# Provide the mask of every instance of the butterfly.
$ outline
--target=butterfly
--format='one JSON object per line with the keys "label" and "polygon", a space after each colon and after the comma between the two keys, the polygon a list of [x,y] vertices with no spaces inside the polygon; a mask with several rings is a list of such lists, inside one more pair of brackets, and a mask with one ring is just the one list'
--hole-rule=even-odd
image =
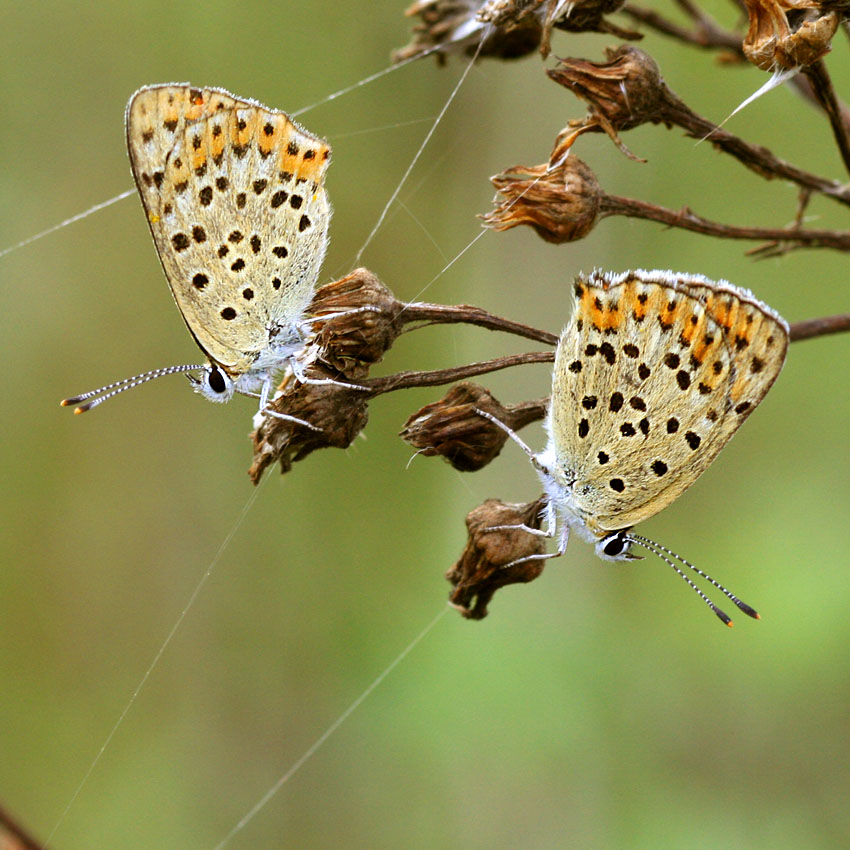
{"label": "butterfly", "polygon": [[732,622],[673,562],[678,561],[718,587],[747,614],[758,615],[709,576],[668,549],[632,531],[633,526],[655,515],[681,495],[707,468],[765,396],[783,367],[790,334],[785,320],[749,292],[724,281],[714,282],[702,276],[638,270],[617,274],[593,273],[574,282],[574,312],[557,345],[550,400],[545,424],[548,440],[545,449],[537,454],[493,415],[478,411],[504,430],[527,452],[545,488],[545,531],[524,527],[528,532],[558,539],[557,552],[529,556],[521,560],[558,557],[565,552],[571,529],[593,544],[601,559],[633,560],[632,545],[652,551],[675,569],[727,625]]}
{"label": "butterfly", "polygon": [[258,396],[263,410],[275,375],[293,362],[293,354],[302,348],[310,325],[304,315],[314,293],[327,245],[331,208],[323,183],[332,152],[326,143],[297,125],[284,113],[216,88],[198,88],[185,83],[142,87],[131,97],[126,112],[126,135],[132,171],[163,270],[180,313],[207,361],[203,364],[163,367],[63,401],[81,413],[128,389],[167,374],[200,372],[190,378],[195,389],[210,401],[227,402],[236,393]]}

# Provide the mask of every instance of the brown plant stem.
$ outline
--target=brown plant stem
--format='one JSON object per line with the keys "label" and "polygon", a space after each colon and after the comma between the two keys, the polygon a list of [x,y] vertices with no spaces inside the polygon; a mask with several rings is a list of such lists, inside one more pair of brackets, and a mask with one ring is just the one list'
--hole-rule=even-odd
{"label": "brown plant stem", "polygon": [[[694,29],[688,29],[672,22],[662,15],[653,10],[627,3],[620,11],[633,19],[662,34],[702,49],[727,51],[742,62],[746,61],[742,45],[743,39],[742,35],[734,31],[726,30],[721,27],[689,0],[677,0],[677,4],[695,24]],[[819,94],[815,91],[811,78],[805,74],[799,74],[788,81],[805,99],[825,109],[835,132],[835,122],[840,121],[843,126],[842,134],[850,133],[850,109],[833,95],[834,104],[828,108]]]}
{"label": "brown plant stem", "polygon": [[846,205],[850,205],[850,185],[827,179],[803,170],[788,162],[777,157],[767,148],[747,142],[695,113],[674,95],[665,101],[663,118],[680,127],[689,136],[698,140],[703,140],[735,158],[746,167],[764,177],[786,179],[802,187],[830,197]]}
{"label": "brown plant stem", "polygon": [[567,168],[564,157],[581,133],[605,131],[625,155],[635,158],[619,137],[619,133],[648,122],[678,127],[692,138],[709,143],[763,178],[778,178],[791,181],[808,192],[817,192],[850,206],[850,185],[810,173],[778,157],[765,147],[747,142],[696,113],[664,82],[660,69],[650,55],[632,46],[623,46],[609,53],[606,62],[598,63],[575,58],[561,59],[559,65],[547,72],[550,78],[589,104],[590,109],[586,118],[571,121],[559,136],[550,158],[553,168],[560,164],[565,174],[578,178],[578,166]]}
{"label": "brown plant stem", "polygon": [[601,201],[601,215],[622,215],[649,220],[707,235],[722,238],[798,244],[789,244],[787,250],[803,247],[813,247],[830,248],[842,251],[850,251],[850,233],[841,231],[739,227],[712,221],[699,216],[686,207],[676,212],[642,201],[607,194]]}
{"label": "brown plant stem", "polygon": [[720,27],[700,9],[686,0],[679,0],[678,4],[697,25],[692,31],[670,21],[658,12],[627,3],[620,11],[635,20],[663,34],[704,49],[726,49],[736,54],[743,62],[742,39],[740,34]]}
{"label": "brown plant stem", "polygon": [[363,380],[358,383],[367,388],[371,397],[396,390],[417,387],[436,386],[470,378],[479,375],[515,366],[535,363],[554,362],[554,351],[550,352],[530,352],[439,370],[402,372],[388,376]]}
{"label": "brown plant stem", "polygon": [[846,169],[850,172],[850,130],[843,114],[824,61],[822,59],[801,70],[808,80],[814,97],[827,115],[838,148]]}
{"label": "brown plant stem", "polygon": [[[554,352],[543,352],[522,353],[440,370],[414,371],[402,372],[383,377],[361,380],[361,384],[368,388],[371,397],[396,390],[441,385],[520,365],[554,362]],[[789,326],[791,342],[850,330],[850,313],[795,322]],[[493,328],[497,328],[502,320],[506,326],[516,324],[471,307],[453,308],[447,307],[446,314],[455,309],[461,315],[468,311],[477,312],[489,316],[494,320]],[[543,400],[527,402],[529,421],[534,421],[543,408]],[[526,326],[521,326],[542,341],[557,342],[557,336]],[[445,321],[466,322],[465,318],[446,319]],[[425,305],[430,309],[442,305]]]}
{"label": "brown plant stem", "polygon": [[[403,314],[406,322],[422,322],[417,327],[445,323],[464,323],[514,334],[549,345],[555,345],[558,340],[557,335],[494,315],[478,307],[467,305],[447,305],[424,303],[410,303],[404,307]],[[415,326],[406,330],[415,330]]]}
{"label": "brown plant stem", "polygon": [[850,314],[840,314],[832,316],[823,317],[797,322],[790,325],[790,338],[792,342],[841,332],[850,331]]}
{"label": "brown plant stem", "polygon": [[15,850],[19,847],[22,850],[46,850],[46,845],[32,837],[23,827],[18,824],[4,808],[0,805],[0,833],[4,832],[9,835],[16,844],[11,845]]}

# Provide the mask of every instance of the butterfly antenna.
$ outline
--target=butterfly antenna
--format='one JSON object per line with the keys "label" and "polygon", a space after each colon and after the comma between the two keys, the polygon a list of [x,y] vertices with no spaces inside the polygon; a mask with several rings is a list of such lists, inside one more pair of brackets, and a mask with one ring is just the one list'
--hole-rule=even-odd
{"label": "butterfly antenna", "polygon": [[703,578],[719,590],[732,601],[742,612],[755,619],[760,619],[758,612],[735,595],[719,582],[684,558],[666,547],[640,535],[629,533],[629,538],[634,539],[639,545],[643,545],[645,548],[654,547],[654,553],[658,555],[662,552],[670,556]]}
{"label": "butterfly antenna", "polygon": [[733,627],[733,620],[709,598],[694,582],[665,552],[680,560],[676,554],[666,549],[648,538],[637,535],[629,534],[624,538],[629,542],[640,546],[658,557],[670,566],[698,595],[725,625]]}
{"label": "butterfly antenna", "polygon": [[161,368],[124,379],[80,395],[64,399],[60,402],[61,406],[77,405],[74,411],[76,415],[92,409],[107,400],[125,391],[162,376],[200,370],[205,367],[202,365],[184,365]]}

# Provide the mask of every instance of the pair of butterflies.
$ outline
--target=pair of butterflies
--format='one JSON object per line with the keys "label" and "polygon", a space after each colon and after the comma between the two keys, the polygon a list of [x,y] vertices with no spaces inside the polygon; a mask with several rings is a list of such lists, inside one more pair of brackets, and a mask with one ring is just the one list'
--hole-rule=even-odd
{"label": "pair of butterflies", "polygon": [[[536,455],[512,432],[539,472],[547,497],[547,536],[559,535],[556,556],[564,552],[571,527],[595,545],[601,558],[629,559],[632,544],[648,548],[680,572],[671,558],[696,569],[667,550],[631,532],[630,527],[662,510],[696,480],[764,397],[782,368],[789,338],[786,322],[747,291],[695,275],[636,271],[615,275],[596,273],[576,279],[574,312],[557,345],[545,449]],[[208,400],[227,401],[236,393],[259,395],[263,409],[275,376],[293,360],[310,328],[305,312],[312,298],[327,245],[331,210],[323,184],[331,149],[280,112],[220,90],[179,84],[145,87],[132,96],[127,108],[127,140],[132,169],[156,247],[177,306],[208,362],[155,370],[64,401],[83,413],[124,390],[169,373],[200,372],[192,383]],[[698,591],[726,623],[730,619]],[[747,613],[756,613],[727,593]]]}

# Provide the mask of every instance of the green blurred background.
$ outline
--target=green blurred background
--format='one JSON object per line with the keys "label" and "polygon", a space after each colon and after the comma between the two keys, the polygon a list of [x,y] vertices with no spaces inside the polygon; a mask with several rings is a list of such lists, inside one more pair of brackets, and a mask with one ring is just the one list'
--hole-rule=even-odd
{"label": "green blurred background", "polygon": [[[451,611],[231,843],[231,847],[469,848],[832,848],[848,845],[850,787],[848,359],[850,336],[795,343],[781,378],[756,415],[688,494],[640,530],[697,562],[763,613],[726,630],[662,562],[605,565],[579,540],[534,583],[499,592],[487,620],[473,624]],[[249,498],[251,401],[209,406],[177,377],[137,390],[82,418],[58,407],[58,399],[137,372],[198,358],[168,291],[135,196],[0,259],[4,375],[0,597],[0,801],[43,839],[50,833]],[[285,477],[273,473],[50,843],[58,849],[212,848],[446,604],[445,571],[464,546],[464,514],[487,497],[530,501],[539,490],[525,458],[512,446],[485,472],[462,476],[437,459],[416,458],[396,434],[408,415],[443,392],[396,393],[373,404],[366,436],[348,450],[314,454]],[[5,3],[1,13],[0,249],[131,188],[122,127],[124,104],[139,85],[174,80],[221,86],[279,108],[298,111],[388,65],[389,51],[409,40],[402,2]],[[362,260],[402,298],[414,298],[477,233],[493,193],[487,178],[507,166],[545,162],[555,135],[583,107],[544,76],[539,56],[512,63],[483,62],[472,71]],[[755,263],[736,245],[615,218],[572,247],[547,245],[526,229],[484,236],[422,295],[433,301],[471,303],[556,332],[568,318],[568,282],[581,269],[674,268],[747,285],[791,321],[848,310],[846,259],[818,251]],[[323,281],[345,274],[464,68],[427,60],[396,71],[299,118],[335,148],[328,186],[336,210]],[[678,133],[650,127],[626,135],[646,165],[626,160],[603,136],[584,137],[576,148],[608,190],[740,224],[784,226],[795,214],[796,189],[764,181]],[[824,119],[784,87],[734,117],[730,129],[817,173],[844,178]],[[644,40],[674,91],[718,122],[766,80],[756,69],[718,67],[714,57],[650,35]],[[534,347],[471,327],[422,330],[401,339],[377,372],[438,368]],[[545,394],[548,369],[533,365],[485,381],[505,403]],[[554,53],[598,59],[613,37],[554,34]],[[809,210],[814,226],[846,227],[846,217],[817,199]],[[847,43],[838,37],[829,68],[847,95]],[[544,443],[539,424],[523,434],[534,447]],[[732,9],[718,5],[724,24],[734,23]]]}

